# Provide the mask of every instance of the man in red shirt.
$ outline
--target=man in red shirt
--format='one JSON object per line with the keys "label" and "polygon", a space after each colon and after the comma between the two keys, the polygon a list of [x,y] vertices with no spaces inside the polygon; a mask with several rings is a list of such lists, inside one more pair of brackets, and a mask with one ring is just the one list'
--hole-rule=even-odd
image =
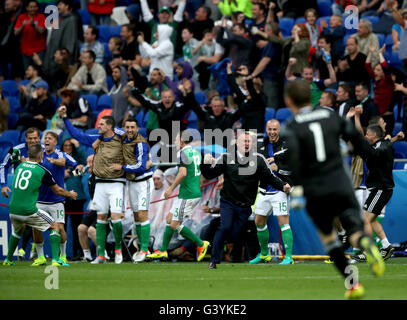
{"label": "man in red shirt", "polygon": [[46,47],[46,40],[45,15],[38,13],[39,6],[36,0],[30,0],[26,7],[27,12],[20,15],[19,16],[15,25],[14,30],[15,35],[17,36],[21,34],[21,50],[23,57],[24,71],[29,65],[34,63],[32,59],[33,54],[37,53],[42,60]]}

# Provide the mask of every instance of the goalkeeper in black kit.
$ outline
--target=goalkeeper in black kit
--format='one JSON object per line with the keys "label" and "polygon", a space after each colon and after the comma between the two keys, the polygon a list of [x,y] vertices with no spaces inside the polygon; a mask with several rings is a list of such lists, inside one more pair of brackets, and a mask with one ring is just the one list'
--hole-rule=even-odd
{"label": "goalkeeper in black kit", "polygon": [[[295,115],[282,130],[281,136],[286,138],[288,149],[288,160],[292,173],[293,185],[303,185],[304,195],[307,200],[307,211],[317,228],[322,242],[331,259],[344,278],[348,277],[350,273],[342,244],[338,239],[333,223],[335,217],[339,218],[344,228],[350,235],[349,239],[352,246],[362,248],[373,273],[378,277],[384,273],[385,265],[380,253],[371,240],[364,232],[364,222],[361,209],[355,197],[351,181],[343,166],[339,142],[341,138],[352,143],[356,152],[360,152],[369,146],[366,140],[356,129],[352,123],[325,109],[313,109],[311,105],[311,94],[309,84],[302,80],[300,81],[291,81],[287,83],[284,94],[285,103]],[[364,295],[364,289],[362,285],[354,282],[347,286],[345,297],[349,299],[361,299]]]}

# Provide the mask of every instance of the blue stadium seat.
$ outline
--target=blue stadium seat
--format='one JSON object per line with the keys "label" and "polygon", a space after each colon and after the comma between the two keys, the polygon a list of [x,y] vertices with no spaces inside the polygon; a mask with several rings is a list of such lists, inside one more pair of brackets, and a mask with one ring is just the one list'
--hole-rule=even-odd
{"label": "blue stadium seat", "polygon": [[148,117],[149,113],[144,111],[141,111],[137,113],[136,117],[135,117],[138,123],[138,125],[140,128],[148,126],[147,125]]}
{"label": "blue stadium seat", "polygon": [[199,105],[203,105],[207,104],[207,99],[206,95],[202,92],[195,92],[195,99],[198,103]]}
{"label": "blue stadium seat", "polygon": [[108,94],[103,94],[98,98],[96,110],[99,111],[103,110],[104,109],[112,109],[112,100],[111,96],[107,95]]}
{"label": "blue stadium seat", "polygon": [[372,23],[372,24],[373,28],[375,24],[379,21],[379,17],[377,16],[365,16],[361,19],[368,20]]}
{"label": "blue stadium seat", "polygon": [[27,79],[24,79],[20,81],[16,84],[19,86],[21,85],[25,86],[31,81]]}
{"label": "blue stadium seat", "polygon": [[304,17],[300,17],[295,20],[295,24],[303,24],[307,21],[306,20]]}
{"label": "blue stadium seat", "polygon": [[386,36],[383,34],[377,33],[379,34],[376,34],[378,38],[380,48],[382,47],[385,42],[385,40]]}
{"label": "blue stadium seat", "polygon": [[138,131],[144,138],[148,139],[147,133],[147,129],[143,127],[140,127]]}
{"label": "blue stadium seat", "polygon": [[273,108],[266,108],[265,111],[265,121],[266,123],[275,116],[275,109]]}
{"label": "blue stadium seat", "polygon": [[345,34],[344,38],[343,39],[343,43],[345,47],[346,45],[346,43],[347,39],[352,35],[350,34]]}
{"label": "blue stadium seat", "polygon": [[392,52],[392,53],[388,62],[391,67],[395,67],[396,68],[401,69],[402,65],[402,63],[400,59],[399,58],[398,52]]}
{"label": "blue stadium seat", "polygon": [[292,18],[287,18],[283,17],[279,19],[279,26],[284,37],[290,36],[291,35],[291,31],[294,25],[294,19]]}
{"label": "blue stadium seat", "polygon": [[400,122],[395,122],[394,127],[392,134],[392,136],[398,135],[396,134],[401,131],[402,131],[402,123]]}
{"label": "blue stadium seat", "polygon": [[77,10],[77,11],[81,18],[83,26],[84,25],[90,25],[90,15],[87,9],[81,9]]}
{"label": "blue stadium seat", "polygon": [[14,80],[5,80],[1,82],[2,88],[2,94],[6,97],[17,97],[19,96],[19,92],[17,84],[18,83]]}
{"label": "blue stadium seat", "polygon": [[82,97],[88,101],[90,106],[92,110],[93,111],[97,111],[97,102],[98,98],[97,95],[93,94],[87,94],[80,97]]}
{"label": "blue stadium seat", "polygon": [[18,123],[19,115],[16,113],[10,113],[7,118],[8,126],[9,129],[15,129],[16,127],[17,121]]}
{"label": "blue stadium seat", "polygon": [[385,41],[386,47],[390,47],[390,49],[393,45],[393,43],[392,34],[388,34],[385,39]]}
{"label": "blue stadium seat", "polygon": [[97,27],[99,30],[99,39],[97,39],[101,42],[108,42],[110,38],[110,26],[108,25],[98,25]]}
{"label": "blue stadium seat", "polygon": [[113,81],[112,76],[109,75],[106,77],[107,87],[110,92],[111,89],[114,85]]}
{"label": "blue stadium seat", "polygon": [[105,55],[104,58],[105,62],[107,62],[111,60],[111,54],[112,54],[108,47],[108,43],[106,42],[102,42],[102,43],[104,46],[105,51]]}
{"label": "blue stadium seat", "polygon": [[[402,120],[400,119],[398,119],[398,109],[399,105],[397,104],[396,104],[393,109],[394,119],[395,122],[398,122]],[[402,119],[404,112],[402,111],[404,111],[402,106],[400,116]]]}
{"label": "blue stadium seat", "polygon": [[20,131],[16,130],[7,130],[3,132],[0,137],[0,141],[4,142],[9,142],[13,145],[17,145],[19,143]]}
{"label": "blue stadium seat", "polygon": [[14,113],[21,112],[21,107],[19,99],[15,97],[10,96],[9,98],[8,96],[10,110],[10,114]]}
{"label": "blue stadium seat", "polygon": [[279,110],[278,108],[275,114],[275,118],[281,123],[283,123],[287,120],[292,116],[292,113],[290,109],[286,108],[280,108]]}
{"label": "blue stadium seat", "polygon": [[198,118],[195,112],[191,111],[187,115],[187,119],[188,123],[187,124],[187,128],[196,129],[198,129]]}
{"label": "blue stadium seat", "polygon": [[110,29],[110,37],[115,36],[120,37],[121,27],[120,25],[114,25],[116,26],[111,26]]}
{"label": "blue stadium seat", "polygon": [[11,143],[7,141],[0,141],[0,157],[1,161],[3,160],[10,148],[12,148],[14,145]]}
{"label": "blue stadium seat", "polygon": [[321,16],[331,16],[332,14],[331,6],[331,2],[328,0],[319,0],[317,1],[319,14]]}
{"label": "blue stadium seat", "polygon": [[399,141],[395,143],[394,142],[395,157],[396,158],[401,158],[406,159],[407,157],[407,141]]}

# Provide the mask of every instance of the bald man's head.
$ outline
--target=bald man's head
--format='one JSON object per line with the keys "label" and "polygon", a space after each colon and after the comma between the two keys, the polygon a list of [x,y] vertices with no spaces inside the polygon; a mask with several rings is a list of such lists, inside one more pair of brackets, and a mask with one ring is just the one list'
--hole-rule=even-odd
{"label": "bald man's head", "polygon": [[266,125],[266,131],[269,138],[269,141],[273,143],[277,142],[279,139],[280,126],[280,122],[279,121],[275,119],[272,119],[268,121]]}

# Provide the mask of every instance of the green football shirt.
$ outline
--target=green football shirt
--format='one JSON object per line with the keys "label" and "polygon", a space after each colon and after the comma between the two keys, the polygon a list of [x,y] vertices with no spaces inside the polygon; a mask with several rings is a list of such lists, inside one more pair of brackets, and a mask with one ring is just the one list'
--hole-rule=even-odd
{"label": "green football shirt", "polygon": [[187,171],[187,174],[180,184],[179,195],[178,197],[181,199],[192,199],[201,197],[200,180],[201,173],[200,166],[202,158],[201,153],[196,150],[190,146],[186,146],[181,150],[180,155],[180,167],[186,167]]}
{"label": "green football shirt", "polygon": [[43,184],[50,187],[56,184],[56,183],[52,175],[48,170],[37,163],[28,161],[23,163],[22,163],[15,169],[12,187],[12,193],[9,205],[10,212],[11,214],[28,216],[34,214],[38,211],[36,204],[38,199],[40,187]]}

